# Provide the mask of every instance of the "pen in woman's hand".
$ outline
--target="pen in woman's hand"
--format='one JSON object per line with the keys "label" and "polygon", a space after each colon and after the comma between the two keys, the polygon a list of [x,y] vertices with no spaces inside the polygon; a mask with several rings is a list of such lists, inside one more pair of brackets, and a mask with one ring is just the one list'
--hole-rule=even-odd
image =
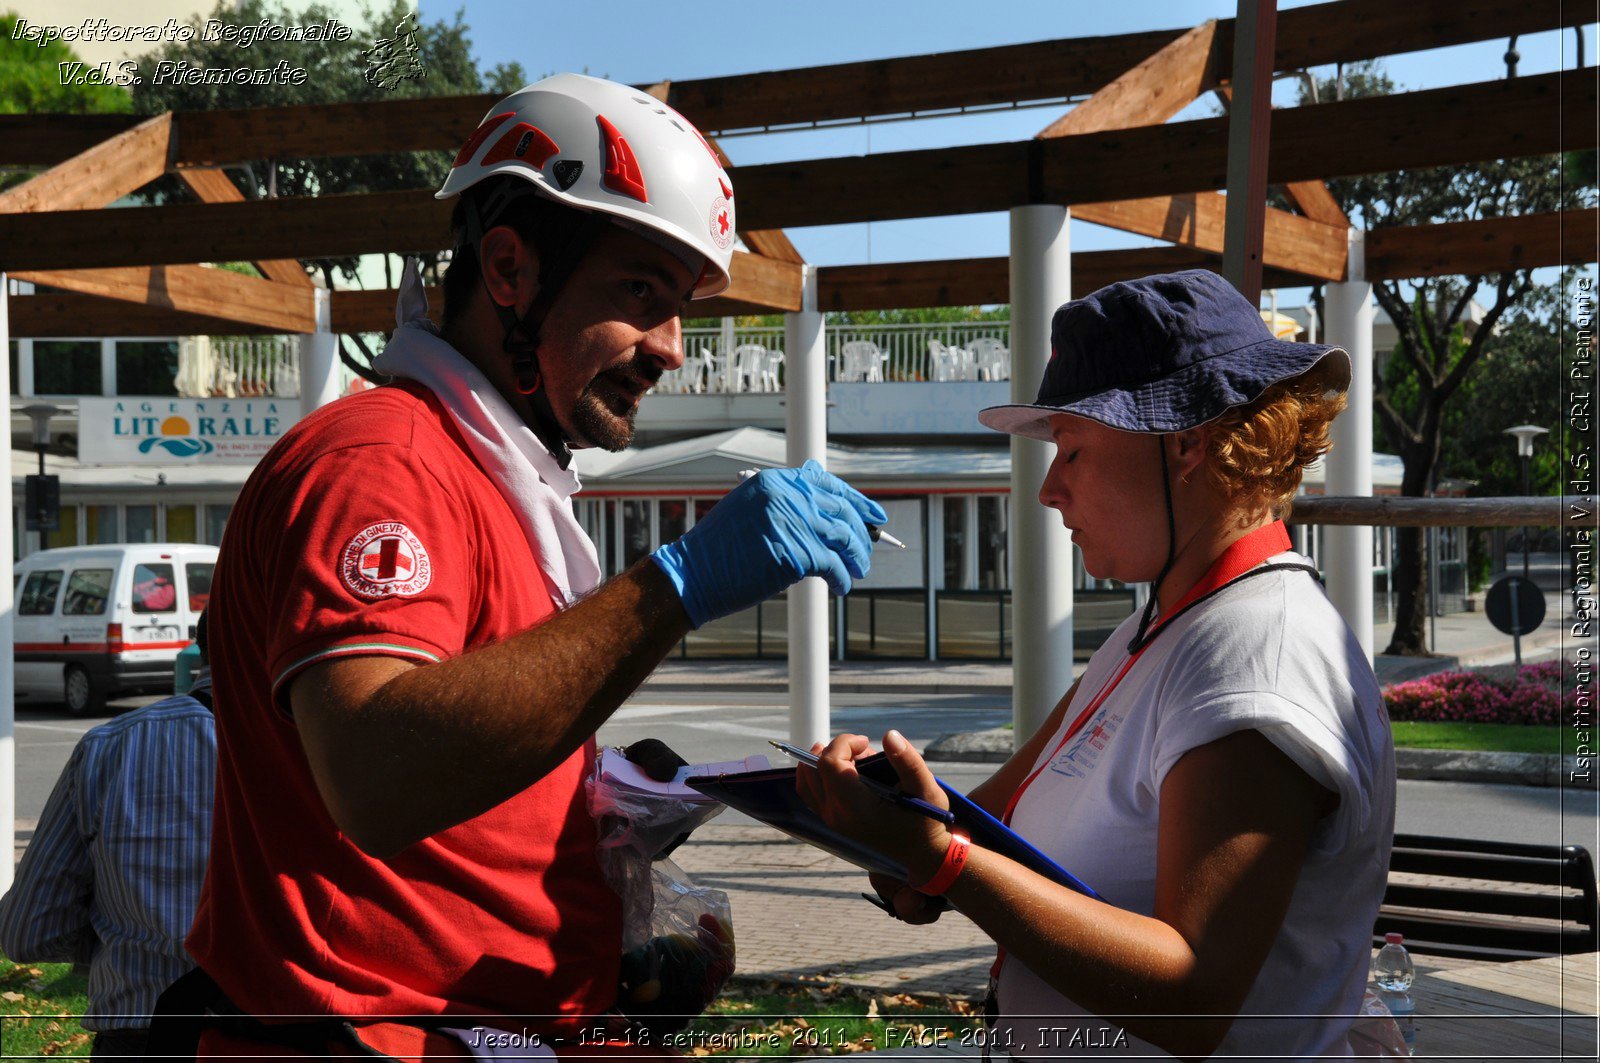
{"label": "pen in woman's hand", "polygon": [[[929,818],[949,826],[955,823],[954,813],[866,776],[859,776],[861,782],[880,796]],[[817,766],[819,759],[818,755],[785,742],[770,739],[768,743],[790,757],[813,768]]]}

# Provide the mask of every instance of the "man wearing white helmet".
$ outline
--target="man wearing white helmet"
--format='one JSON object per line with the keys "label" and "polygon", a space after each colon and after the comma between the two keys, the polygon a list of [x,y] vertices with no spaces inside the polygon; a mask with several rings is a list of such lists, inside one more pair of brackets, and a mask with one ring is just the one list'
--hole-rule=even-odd
{"label": "man wearing white helmet", "polygon": [[[688,301],[726,288],[733,241],[733,185],[702,136],[676,112],[625,85],[561,74],[526,88],[496,106],[460,152],[439,197],[459,196],[442,332],[431,326],[414,269],[406,270],[395,333],[376,364],[396,382],[336,402],[303,419],[258,467],[237,500],[210,601],[223,633],[213,651],[219,746],[215,839],[204,898],[187,946],[205,972],[173,992],[170,1011],[239,1010],[246,1016],[209,1022],[201,1054],[375,1050],[402,1057],[468,1051],[439,1027],[499,1026],[552,1039],[591,1029],[616,1003],[620,906],[601,878],[581,787],[598,727],[691,628],[758,602],[807,575],[823,575],[840,594],[865,573],[880,507],[816,467],[767,471],[736,488],[686,535],[602,586],[595,551],[572,515],[571,448],[627,446],[641,395],[683,359],[679,316]],[[423,1016],[408,1023],[374,1021],[379,1016]],[[263,1024],[247,1016],[303,1016]]]}

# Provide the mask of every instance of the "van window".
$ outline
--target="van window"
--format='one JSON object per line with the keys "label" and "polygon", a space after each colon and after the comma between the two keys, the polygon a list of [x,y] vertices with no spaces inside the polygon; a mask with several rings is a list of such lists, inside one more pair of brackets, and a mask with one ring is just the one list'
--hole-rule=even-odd
{"label": "van window", "polygon": [[62,611],[64,615],[99,615],[105,613],[113,574],[112,569],[83,569],[74,571],[68,579]]}
{"label": "van window", "polygon": [[176,591],[173,565],[164,563],[142,563],[134,566],[132,611],[143,614],[173,612],[176,608]]}
{"label": "van window", "polygon": [[206,561],[206,563],[186,563],[185,568],[190,612],[199,612],[207,607],[211,588],[214,564]]}
{"label": "van window", "polygon": [[23,589],[18,609],[19,615],[32,616],[51,615],[54,611],[58,591],[60,587],[63,574],[62,570],[40,570],[29,575]]}

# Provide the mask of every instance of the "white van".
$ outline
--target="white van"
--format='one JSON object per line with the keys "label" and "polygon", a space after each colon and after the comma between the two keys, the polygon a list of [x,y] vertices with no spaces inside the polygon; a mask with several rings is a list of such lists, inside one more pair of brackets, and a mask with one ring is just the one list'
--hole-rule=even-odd
{"label": "white van", "polygon": [[198,616],[208,601],[218,549],[214,546],[172,543],[143,543],[74,547],[39,551],[17,562],[14,638],[16,696],[18,700],[63,702],[73,716],[100,711],[108,698],[143,693],[172,693],[175,655],[193,639]]}

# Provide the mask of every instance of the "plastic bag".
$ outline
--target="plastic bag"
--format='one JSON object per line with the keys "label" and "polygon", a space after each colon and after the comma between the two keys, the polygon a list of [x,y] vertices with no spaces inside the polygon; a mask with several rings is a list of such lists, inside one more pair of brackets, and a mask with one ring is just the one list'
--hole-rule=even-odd
{"label": "plastic bag", "polygon": [[1365,993],[1360,1013],[1353,1022],[1348,1034],[1348,1041],[1353,1055],[1358,1058],[1410,1058],[1411,1054],[1406,1046],[1401,1032],[1388,1007],[1372,989],[1368,988]]}
{"label": "plastic bag", "polygon": [[721,803],[688,799],[615,785],[596,769],[586,782],[589,809],[598,826],[597,856],[606,881],[623,903],[623,943],[617,1007],[630,1019],[658,1034],[682,1029],[713,1000],[734,969],[734,946],[730,903],[725,892],[696,885],[682,869],[661,854],[688,833],[721,812]]}

